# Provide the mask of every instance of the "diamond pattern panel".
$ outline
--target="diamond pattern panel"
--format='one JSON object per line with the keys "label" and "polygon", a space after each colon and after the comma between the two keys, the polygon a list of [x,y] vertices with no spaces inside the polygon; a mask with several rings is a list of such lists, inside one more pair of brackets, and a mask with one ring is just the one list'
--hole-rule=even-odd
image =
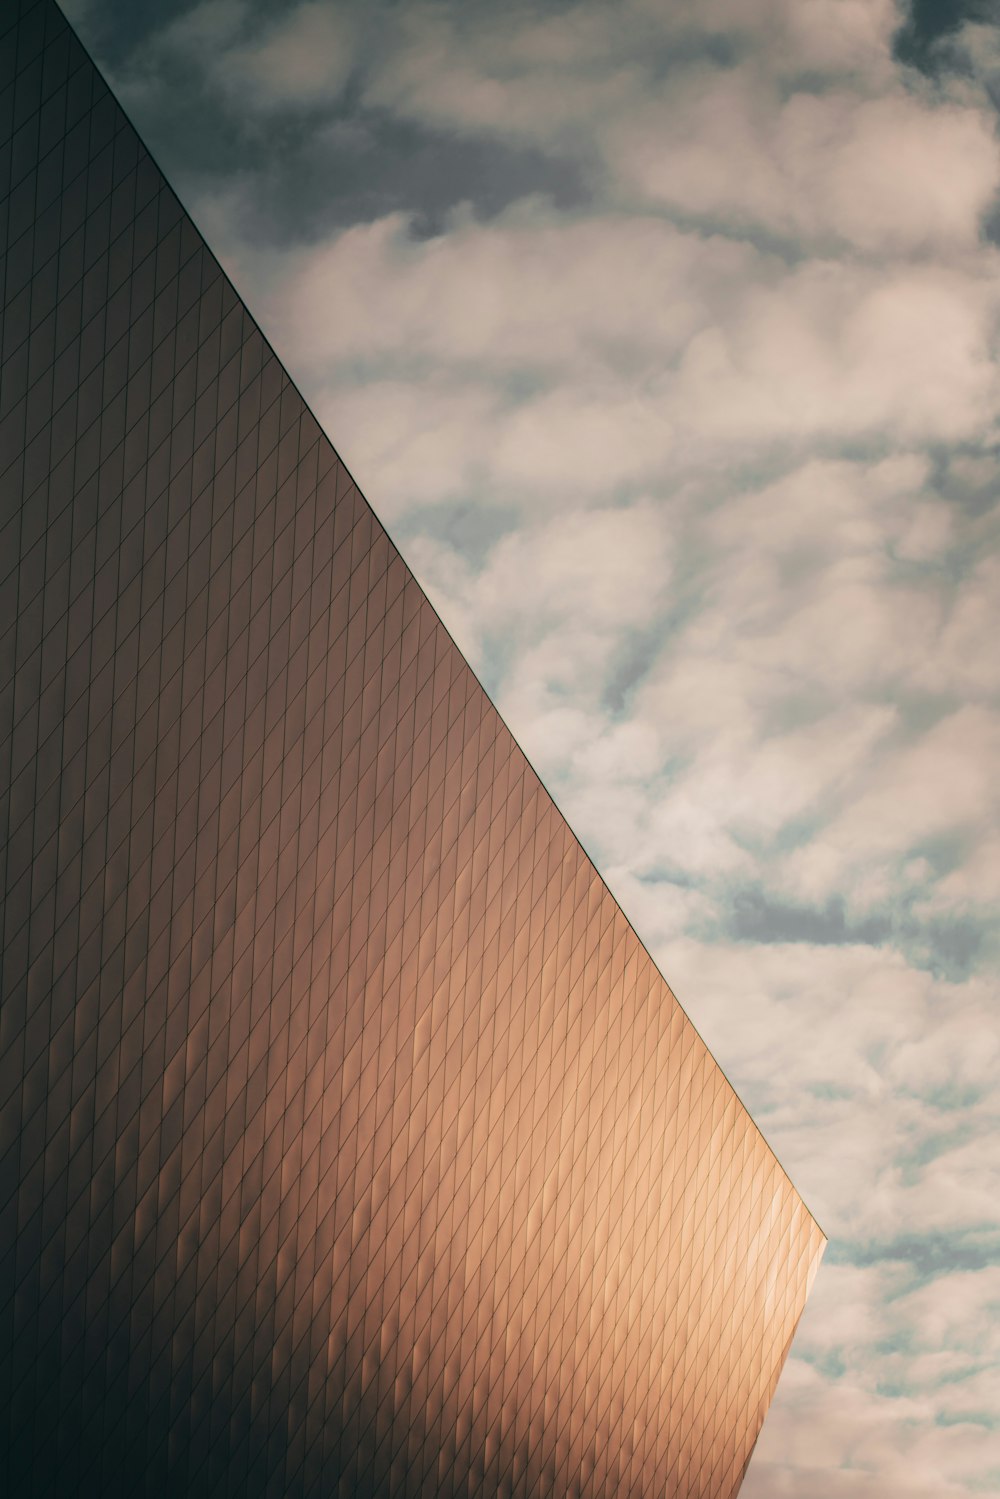
{"label": "diamond pattern panel", "polygon": [[3,958],[0,1015],[0,1489],[7,1495],[735,1495],[823,1248],[821,1234],[259,332],[51,0],[7,0],[0,14],[0,873]]}

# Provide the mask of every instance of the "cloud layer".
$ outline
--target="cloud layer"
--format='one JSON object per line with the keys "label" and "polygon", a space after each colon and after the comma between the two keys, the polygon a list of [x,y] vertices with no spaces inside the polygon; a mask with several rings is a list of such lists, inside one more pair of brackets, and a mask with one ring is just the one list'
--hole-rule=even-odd
{"label": "cloud layer", "polygon": [[998,1052],[996,903],[1000,897],[1000,509],[996,97],[1000,43],[987,6],[898,8],[891,0],[636,0],[475,8],[439,0],[359,7],[335,0],[258,7],[245,0],[166,6],[145,26],[117,0],[86,0],[76,17],[143,131],[520,740],[827,1232],[832,1244],[743,1489],[749,1499],[882,1499],[1000,1493]]}

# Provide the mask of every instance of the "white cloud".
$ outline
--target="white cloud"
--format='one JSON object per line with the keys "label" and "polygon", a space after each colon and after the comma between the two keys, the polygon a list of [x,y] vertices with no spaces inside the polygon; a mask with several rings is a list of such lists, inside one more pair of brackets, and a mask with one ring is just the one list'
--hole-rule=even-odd
{"label": "white cloud", "polygon": [[[566,712],[581,720],[596,713],[601,729],[601,699],[607,683],[611,654],[623,635],[644,624],[666,594],[671,579],[671,547],[663,519],[654,506],[642,503],[619,509],[590,510],[567,522],[565,516],[527,531],[509,533],[496,544],[479,572],[467,567],[448,546],[417,541],[412,554],[448,624],[474,661],[499,653],[513,662],[504,677],[499,705],[520,723],[522,741],[530,754],[549,743],[548,766],[571,757],[581,745],[593,756],[592,734],[565,734]],[[646,740],[645,771],[655,769],[648,750],[653,741],[640,727],[624,728],[632,748]],[[599,755],[593,764],[607,770]]]}
{"label": "white cloud", "polygon": [[[261,310],[265,329],[294,352],[291,364],[326,418],[356,445],[345,454],[390,516],[402,503],[470,488],[563,503],[710,472],[783,449],[804,457],[809,446],[873,440],[900,446],[971,439],[991,427],[1000,411],[1000,379],[991,352],[999,285],[978,265],[965,272],[941,267],[884,268],[814,260],[792,268],[751,248],[678,230],[652,219],[560,221],[549,212],[517,210],[485,226],[465,217],[436,239],[413,242],[400,215],[352,229],[282,260],[287,273],[275,281],[275,256],[239,247],[229,260],[230,273]],[[943,517],[924,504],[922,538],[910,516],[900,546],[927,550]]]}
{"label": "white cloud", "polygon": [[[367,98],[375,105],[430,124],[536,140],[570,139],[571,131],[629,106],[635,95],[638,71],[632,61],[620,61],[620,30],[614,18],[597,7],[584,6],[565,18],[540,19],[537,13],[523,8],[451,15],[432,5],[413,5],[400,17],[396,37],[368,82]],[[638,6],[634,9],[635,39],[657,36],[661,23],[656,19],[644,21]],[[557,85],[573,80],[575,91]]]}
{"label": "white cloud", "polygon": [[[751,1499],[902,1499],[986,1492],[1000,1463],[997,1434],[972,1418],[997,1408],[994,1271],[951,1272],[916,1288],[907,1243],[954,1244],[998,1222],[995,987],[985,960],[963,982],[945,982],[907,959],[942,921],[985,922],[1000,894],[997,512],[999,258],[978,231],[997,186],[997,146],[982,84],[997,64],[995,28],[966,28],[958,40],[978,71],[963,83],[923,84],[893,61],[894,0],[628,0],[627,9],[404,6],[380,32],[350,6],[305,4],[260,31],[236,0],[209,0],[163,34],[259,132],[274,106],[333,99],[359,57],[366,105],[471,140],[570,155],[591,198],[570,212],[533,196],[484,221],[460,204],[431,239],[415,239],[404,208],[283,252],[240,241],[244,205],[261,186],[252,168],[206,190],[198,214],[380,515],[406,529],[407,554],[462,648],[488,676],[502,710],[838,1249],[822,1272],[743,1491]],[[740,898],[756,899],[782,941],[729,940]],[[504,534],[466,545],[446,518],[478,507]]]}
{"label": "white cloud", "polygon": [[724,1071],[738,1083],[742,1096],[827,1233],[837,1240],[869,1241],[978,1228],[995,1220],[994,1204],[1000,1187],[1000,1155],[995,1146],[996,1109],[990,1098],[999,1049],[992,1032],[993,987],[985,977],[951,985],[910,967],[898,953],[859,945],[820,947],[806,943],[730,944],[679,937],[652,924],[641,931]]}
{"label": "white cloud", "polygon": [[485,628],[527,626],[532,634],[541,629],[557,627],[568,632],[610,624],[625,626],[643,622],[670,582],[669,545],[663,522],[655,507],[647,504],[615,510],[594,510],[568,521],[564,518],[533,533],[510,535],[498,544],[475,584],[475,610]]}
{"label": "white cloud", "polygon": [[327,431],[341,434],[338,451],[357,476],[378,474],[379,515],[391,529],[397,516],[411,515],[446,498],[479,492],[503,409],[496,393],[485,387],[431,377],[422,383],[386,378],[352,386],[346,383],[318,389],[313,406]]}
{"label": "white cloud", "polygon": [[[1000,156],[982,110],[906,89],[891,65],[891,37],[899,16],[889,1],[815,0],[793,5],[630,5],[625,19],[597,6],[579,5],[568,15],[543,19],[530,8],[455,23],[434,7],[412,6],[402,21],[399,37],[367,85],[371,101],[431,124],[523,138],[567,149],[588,147],[609,164],[619,191],[630,187],[678,212],[809,238],[834,237],[868,252],[953,248],[975,243],[980,219],[1000,181]],[[705,49],[720,38],[746,53],[743,67],[720,67]],[[786,83],[803,75],[827,74],[842,85],[815,93]]]}
{"label": "white cloud", "polygon": [[971,1482],[979,1493],[993,1492],[989,1476],[996,1468],[1000,1450],[997,1434],[981,1427],[948,1427],[935,1424],[935,1403],[928,1397],[916,1399],[878,1393],[852,1381],[827,1378],[794,1357],[790,1358],[741,1491],[741,1499],[897,1499],[952,1497],[967,1499]]}
{"label": "white cloud", "polygon": [[1000,389],[990,351],[997,290],[989,280],[939,268],[884,269],[877,272],[848,263],[812,260],[774,283],[762,279],[748,288],[734,316],[717,320],[692,340],[685,354],[678,386],[678,418],[702,439],[724,444],[817,440],[877,433],[891,441],[957,440],[976,434],[996,418]]}
{"label": "white cloud", "polygon": [[646,0],[633,0],[613,13],[600,4],[579,4],[567,15],[543,18],[531,5],[507,7],[502,19],[494,12],[447,14],[433,5],[410,5],[395,38],[369,84],[369,98],[403,115],[441,125],[567,145],[584,141],[602,146],[607,129],[634,109],[637,97],[662,92],[664,73],[672,88],[685,62],[703,56],[722,40],[779,77],[807,72],[883,86],[892,76],[890,45],[897,18],[892,0],[785,0],[778,4],[727,0],[683,0],[668,7]]}
{"label": "white cloud", "polygon": [[321,368],[330,360],[429,359],[502,370],[524,366],[561,373],[583,360],[591,369],[626,351],[641,359],[676,357],[710,314],[711,301],[754,270],[755,252],[730,243],[682,234],[661,220],[640,218],[615,227],[602,220],[560,222],[549,210],[526,206],[513,210],[498,224],[485,225],[460,215],[440,237],[413,242],[402,214],[346,230],[325,244],[285,259],[293,274],[272,290],[269,301],[301,360]]}
{"label": "white cloud", "polygon": [[[974,859],[977,848],[988,849],[995,840],[1000,810],[1000,801],[994,769],[1000,755],[1000,716],[970,703],[947,716],[922,735],[885,756],[859,784],[855,795],[809,847],[791,856],[786,875],[815,899],[852,881],[860,870],[890,869],[901,856],[934,838],[962,835]],[[892,885],[888,874],[882,887],[875,883],[874,892],[887,895]]]}
{"label": "white cloud", "polygon": [[995,623],[997,601],[1000,596],[1000,556],[984,555],[964,579],[943,622],[935,646],[916,675],[920,684],[932,691],[959,691],[971,697],[993,694],[1000,690],[1000,655],[989,647],[989,643]]}
{"label": "white cloud", "polygon": [[[1000,1434],[982,1423],[996,1409],[996,1312],[1000,1297],[997,1269],[943,1274],[916,1290],[906,1291],[906,1266],[888,1262],[863,1268],[828,1264],[817,1281],[742,1493],[812,1496],[885,1494],[894,1499],[917,1493],[967,1494],[970,1482],[978,1492],[994,1492],[988,1476],[1000,1457]],[[894,1354],[883,1351],[902,1336],[907,1351]],[[891,1385],[909,1393],[886,1392]]]}
{"label": "white cloud", "polygon": [[930,107],[926,99],[901,91],[885,97],[861,100],[849,93],[798,93],[785,100],[749,73],[703,71],[624,117],[612,135],[612,158],[618,171],[648,197],[684,214],[811,240],[838,239],[867,252],[895,253],[936,248],[947,250],[976,244],[980,220],[1000,181],[1000,155],[987,121],[979,110],[948,105]]}

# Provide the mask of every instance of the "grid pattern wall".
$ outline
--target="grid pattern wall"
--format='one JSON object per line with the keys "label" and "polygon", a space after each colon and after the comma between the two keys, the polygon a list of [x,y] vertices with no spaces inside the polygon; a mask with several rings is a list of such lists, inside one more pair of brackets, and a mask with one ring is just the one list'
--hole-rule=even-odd
{"label": "grid pattern wall", "polygon": [[821,1234],[52,1],[7,0],[0,12],[0,260],[0,888],[4,947],[0,1015],[0,1490],[6,1495],[642,1494],[727,1499],[737,1490],[823,1246]]}

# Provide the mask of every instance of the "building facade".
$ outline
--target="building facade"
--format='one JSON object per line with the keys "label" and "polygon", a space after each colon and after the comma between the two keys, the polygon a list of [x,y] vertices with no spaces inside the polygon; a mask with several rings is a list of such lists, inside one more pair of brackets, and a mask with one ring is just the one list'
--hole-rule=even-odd
{"label": "building facade", "polygon": [[823,1247],[821,1233],[53,1],[5,0],[0,15],[0,847],[0,1491],[7,1495],[649,1495],[728,1499],[737,1492]]}

